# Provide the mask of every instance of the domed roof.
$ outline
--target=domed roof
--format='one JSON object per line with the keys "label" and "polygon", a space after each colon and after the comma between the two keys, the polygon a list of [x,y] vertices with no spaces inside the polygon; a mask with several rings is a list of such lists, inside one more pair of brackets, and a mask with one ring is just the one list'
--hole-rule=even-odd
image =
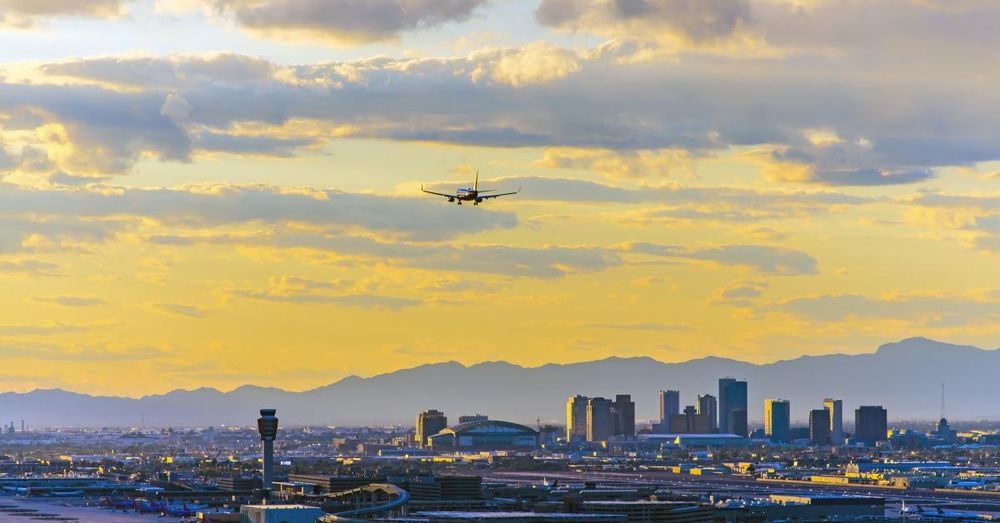
{"label": "domed roof", "polygon": [[498,420],[478,420],[456,425],[445,429],[440,432],[451,432],[455,434],[499,433],[516,433],[536,435],[537,431],[527,426],[511,422]]}

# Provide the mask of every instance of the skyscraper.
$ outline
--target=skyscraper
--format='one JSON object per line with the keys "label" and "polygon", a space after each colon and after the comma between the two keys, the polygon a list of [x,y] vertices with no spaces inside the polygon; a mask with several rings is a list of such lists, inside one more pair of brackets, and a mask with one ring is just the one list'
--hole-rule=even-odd
{"label": "skyscraper", "polygon": [[612,414],[613,401],[600,397],[595,398],[590,398],[587,404],[586,417],[586,422],[587,430],[586,437],[587,441],[594,442],[606,441],[613,435],[615,428],[615,420]]}
{"label": "skyscraper", "polygon": [[587,440],[587,406],[589,398],[581,395],[568,397],[566,411],[566,438],[568,442]]}
{"label": "skyscraper", "polygon": [[733,378],[720,378],[719,383],[718,410],[718,425],[720,433],[728,433],[728,415],[729,411],[728,404],[728,387],[737,381]]}
{"label": "skyscraper", "polygon": [[724,378],[719,380],[719,432],[724,433],[735,434],[744,436],[748,435],[748,389],[746,381],[738,381],[732,378]]}
{"label": "skyscraper", "polygon": [[707,416],[710,420],[710,432],[718,432],[718,411],[717,400],[715,396],[709,394],[697,396],[696,408],[698,414]]}
{"label": "skyscraper", "polygon": [[765,433],[773,442],[787,442],[790,429],[790,401],[781,399],[766,399],[764,407],[765,427]]}
{"label": "skyscraper", "polygon": [[667,423],[671,415],[680,414],[680,400],[679,391],[675,390],[661,390],[659,393],[659,417],[661,424]]}
{"label": "skyscraper", "polygon": [[416,422],[416,431],[415,438],[418,446],[423,446],[427,445],[429,436],[436,434],[447,427],[447,418],[443,412],[433,409],[419,413]]}
{"label": "skyscraper", "polygon": [[887,411],[881,406],[862,406],[855,410],[855,438],[863,442],[868,446],[873,446],[879,441],[887,439]]}
{"label": "skyscraper", "polygon": [[624,395],[618,394],[616,397],[613,408],[615,419],[615,429],[614,434],[618,435],[631,436],[635,436],[635,405],[630,395]]}
{"label": "skyscraper", "polygon": [[815,445],[829,445],[831,441],[831,419],[829,410],[825,408],[823,409],[817,409],[810,411],[809,420],[809,434],[810,444]]}
{"label": "skyscraper", "polygon": [[824,400],[824,407],[829,411],[830,417],[831,444],[836,445],[841,445],[844,443],[843,424],[843,411],[842,400],[837,400],[829,398]]}

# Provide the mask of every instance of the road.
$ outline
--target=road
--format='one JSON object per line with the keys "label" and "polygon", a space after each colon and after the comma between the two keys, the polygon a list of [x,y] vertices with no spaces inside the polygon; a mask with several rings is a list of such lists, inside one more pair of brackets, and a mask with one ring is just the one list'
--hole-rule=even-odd
{"label": "road", "polygon": [[579,483],[587,481],[594,481],[604,485],[627,486],[652,486],[676,492],[702,495],[710,493],[737,496],[801,495],[836,494],[874,496],[886,498],[887,506],[898,504],[905,500],[907,505],[921,506],[978,507],[974,510],[1000,513],[1000,493],[944,492],[920,489],[907,490],[857,485],[853,486],[813,484],[773,481],[760,481],[750,477],[731,475],[710,475],[700,476],[659,471],[643,471],[632,473],[606,472],[491,472],[484,474],[484,480],[539,482],[543,480]]}

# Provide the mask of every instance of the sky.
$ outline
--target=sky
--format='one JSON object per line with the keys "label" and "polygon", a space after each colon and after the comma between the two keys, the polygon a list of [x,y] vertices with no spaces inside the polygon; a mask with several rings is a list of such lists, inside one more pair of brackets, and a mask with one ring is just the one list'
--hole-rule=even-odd
{"label": "sky", "polygon": [[[433,362],[507,361],[528,366],[640,355],[674,363],[712,355],[760,363],[814,354],[870,352],[883,343],[917,335],[994,349],[1000,342],[1000,62],[1000,4],[993,0],[45,0],[0,0],[0,389],[18,391],[57,387],[86,393],[137,396],[208,385],[226,390],[248,383],[302,391],[352,375],[369,376]],[[522,194],[462,208],[420,192],[420,186],[446,192],[469,185],[478,169],[483,186]]]}

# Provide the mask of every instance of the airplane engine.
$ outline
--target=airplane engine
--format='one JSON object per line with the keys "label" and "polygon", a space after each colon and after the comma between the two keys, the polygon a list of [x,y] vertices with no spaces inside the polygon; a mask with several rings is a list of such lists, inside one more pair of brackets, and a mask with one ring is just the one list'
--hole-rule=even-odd
{"label": "airplane engine", "polygon": [[475,201],[477,204],[482,202],[483,200],[483,198],[476,198]]}
{"label": "airplane engine", "polygon": [[452,203],[456,200],[453,198],[448,198],[448,202],[451,203]]}

